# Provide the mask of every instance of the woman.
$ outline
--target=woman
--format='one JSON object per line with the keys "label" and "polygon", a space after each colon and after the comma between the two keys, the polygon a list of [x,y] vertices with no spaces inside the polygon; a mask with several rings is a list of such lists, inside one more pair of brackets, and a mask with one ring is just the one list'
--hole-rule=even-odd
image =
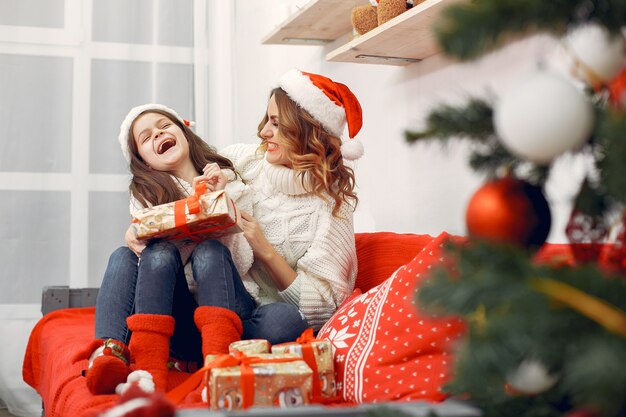
{"label": "woman", "polygon": [[[245,236],[253,250],[254,262],[247,275],[256,285],[256,291],[251,291],[262,309],[275,303],[283,303],[292,307],[289,317],[295,322],[299,313],[302,317],[302,321],[317,330],[328,320],[353,289],[357,266],[353,227],[353,210],[357,200],[354,190],[355,183],[353,170],[344,164],[344,159],[356,159],[363,153],[357,140],[350,140],[342,146],[341,135],[347,123],[351,139],[361,128],[361,108],[356,98],[346,86],[319,75],[292,70],[280,77],[279,87],[272,91],[266,113],[258,128],[261,145],[233,145],[220,152],[234,162],[235,169],[246,183],[253,200],[254,217],[244,212],[241,223]],[[281,322],[267,319],[267,326],[277,328]],[[296,326],[290,334],[291,340],[295,339],[301,326]],[[247,332],[244,321],[243,339],[255,336]]]}

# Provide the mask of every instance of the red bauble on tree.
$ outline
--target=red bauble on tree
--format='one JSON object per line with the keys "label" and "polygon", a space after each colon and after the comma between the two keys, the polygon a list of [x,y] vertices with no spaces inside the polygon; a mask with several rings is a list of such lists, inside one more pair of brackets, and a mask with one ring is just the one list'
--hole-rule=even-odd
{"label": "red bauble on tree", "polygon": [[538,247],[544,243],[550,230],[551,222],[551,215],[549,206],[540,188],[529,183],[512,177],[506,177],[487,182],[474,195],[467,206],[466,219],[467,228],[470,236],[484,239],[494,242],[515,244],[525,247]]}

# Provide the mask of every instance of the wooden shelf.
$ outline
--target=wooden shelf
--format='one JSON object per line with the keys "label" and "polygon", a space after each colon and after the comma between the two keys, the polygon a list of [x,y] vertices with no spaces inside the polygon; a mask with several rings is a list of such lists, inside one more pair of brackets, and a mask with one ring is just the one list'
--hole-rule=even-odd
{"label": "wooden shelf", "polygon": [[462,0],[426,0],[411,9],[369,32],[334,50],[326,55],[327,61],[382,64],[402,66],[417,62],[439,53],[439,49],[434,38],[432,27],[442,10],[449,5]]}
{"label": "wooden shelf", "polygon": [[331,42],[352,31],[351,10],[356,6],[369,4],[369,0],[312,0],[262,40],[263,44],[321,45]]}

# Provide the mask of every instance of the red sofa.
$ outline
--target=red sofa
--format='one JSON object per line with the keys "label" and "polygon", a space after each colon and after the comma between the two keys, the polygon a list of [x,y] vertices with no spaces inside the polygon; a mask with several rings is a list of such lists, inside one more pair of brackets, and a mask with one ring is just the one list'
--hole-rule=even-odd
{"label": "red sofa", "polygon": [[[47,314],[40,320],[31,333],[23,365],[23,379],[38,392],[43,400],[45,417],[79,417],[96,415],[116,402],[117,395],[105,395],[95,396],[90,394],[80,373],[86,368],[94,329],[94,307],[61,309]],[[399,267],[412,261],[417,264],[416,255],[424,251],[435,239],[429,235],[403,234],[381,232],[355,234],[359,267],[356,288],[365,293],[388,279]],[[184,380],[185,375],[172,370],[170,374],[170,388]],[[394,398],[410,400],[416,397],[397,394]],[[206,407],[206,404],[194,404],[193,407]],[[385,341],[382,333],[378,339]],[[412,295],[407,302],[412,303]],[[431,400],[437,398],[424,397]]]}

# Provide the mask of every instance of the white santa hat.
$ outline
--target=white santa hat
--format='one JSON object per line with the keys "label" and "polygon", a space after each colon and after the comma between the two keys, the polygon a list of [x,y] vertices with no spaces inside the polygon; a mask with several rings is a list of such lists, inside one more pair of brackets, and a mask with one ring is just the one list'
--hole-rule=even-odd
{"label": "white santa hat", "polygon": [[292,69],[283,75],[279,80],[278,84],[296,104],[309,113],[331,134],[340,138],[347,124],[350,138],[342,144],[341,151],[344,158],[348,160],[355,160],[361,157],[364,152],[362,144],[354,138],[362,126],[362,109],[357,99],[347,86],[323,76]]}
{"label": "white santa hat", "polygon": [[134,107],[128,113],[120,126],[120,132],[118,138],[123,155],[128,163],[130,160],[130,156],[128,142],[130,135],[130,130],[132,125],[138,116],[145,112],[152,110],[158,110],[166,112],[177,119],[181,123],[186,126],[191,127],[195,126],[194,122],[184,119],[178,115],[178,113],[172,109],[164,105],[154,103],[150,103]]}

